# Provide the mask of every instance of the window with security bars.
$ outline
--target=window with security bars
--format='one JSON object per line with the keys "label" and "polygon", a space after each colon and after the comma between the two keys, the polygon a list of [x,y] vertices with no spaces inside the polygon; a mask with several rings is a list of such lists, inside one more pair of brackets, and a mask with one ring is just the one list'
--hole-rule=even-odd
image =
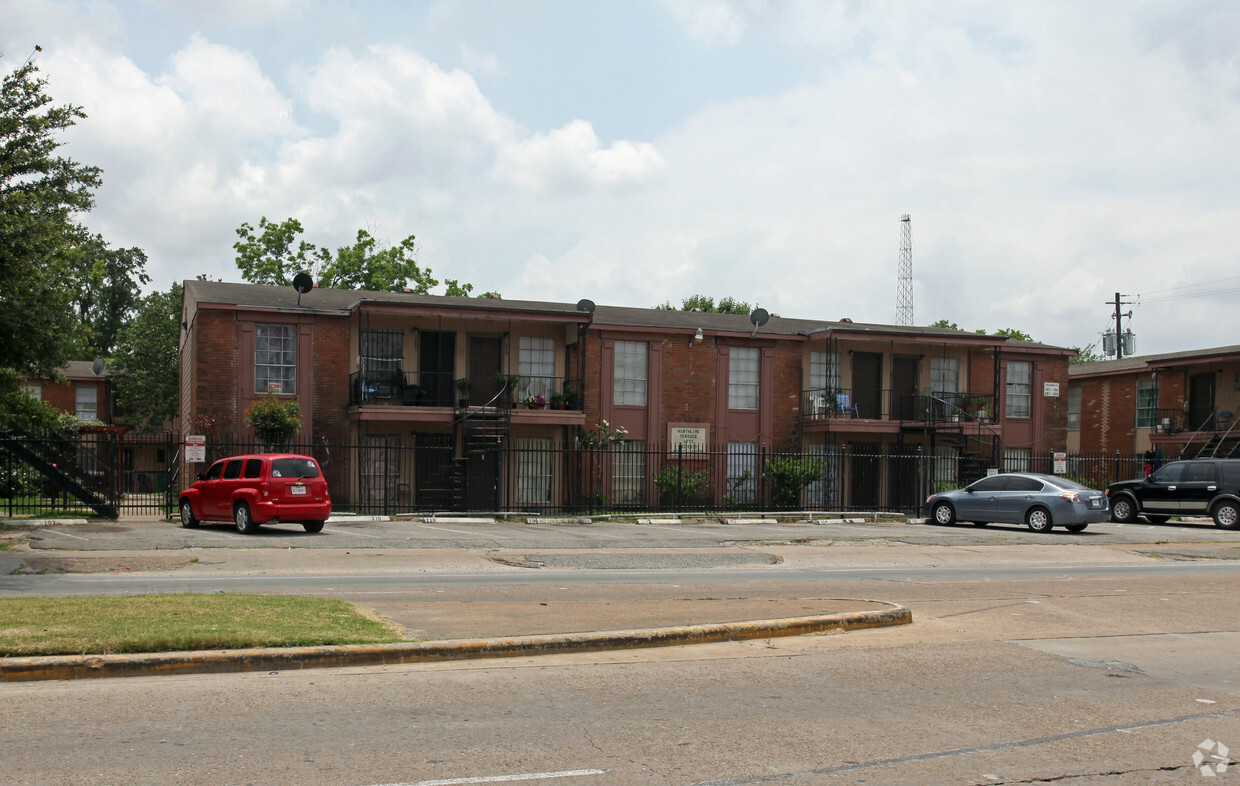
{"label": "window with security bars", "polygon": [[296,394],[296,325],[256,324],[255,329],[255,393],[274,392],[288,394]]}
{"label": "window with security bars", "polygon": [[1031,416],[1032,387],[1032,363],[1027,361],[1012,361],[1007,364],[1006,396],[1005,415],[1010,418],[1027,418]]}
{"label": "window with security bars", "polygon": [[627,440],[611,448],[612,473],[611,500],[615,505],[636,505],[645,503],[646,489],[646,442],[642,440]]}
{"label": "window with security bars", "polygon": [[729,353],[729,409],[757,409],[759,400],[759,378],[760,358],[758,349],[749,347],[733,347]]}
{"label": "window with security bars", "polygon": [[532,395],[542,396],[545,402],[549,401],[551,394],[557,392],[555,382],[555,342],[552,338],[523,336],[519,338],[518,347],[519,374],[522,379],[521,397]]}
{"label": "window with security bars", "polygon": [[647,346],[646,342],[616,341],[614,351],[614,401],[615,405],[642,406],[647,405]]}
{"label": "window with security bars", "polygon": [[1157,421],[1158,390],[1154,379],[1137,379],[1136,423],[1137,427],[1153,428]]}
{"label": "window with security bars", "polygon": [[751,503],[755,501],[757,488],[756,467],[757,445],[751,442],[729,442],[727,448],[727,468],[726,477],[727,489],[725,496],[727,501],[735,503]]}
{"label": "window with security bars", "polygon": [[362,373],[369,384],[397,385],[403,384],[403,330],[363,330],[361,334],[362,342]]}
{"label": "window with security bars", "polygon": [[552,454],[552,440],[547,438],[523,438],[516,440],[514,459],[516,464],[517,502],[524,505],[542,505],[551,503],[553,473]]}

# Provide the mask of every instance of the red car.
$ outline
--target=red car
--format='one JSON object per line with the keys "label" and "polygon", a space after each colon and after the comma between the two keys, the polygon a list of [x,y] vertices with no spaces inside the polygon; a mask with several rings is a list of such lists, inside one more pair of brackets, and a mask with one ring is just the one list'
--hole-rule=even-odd
{"label": "red car", "polygon": [[327,483],[317,462],[309,456],[290,454],[255,454],[220,459],[190,487],[180,494],[179,504],[182,527],[192,528],[204,521],[232,521],[241,533],[254,533],[263,522],[300,522],[308,533],[320,532],[331,512],[331,501]]}

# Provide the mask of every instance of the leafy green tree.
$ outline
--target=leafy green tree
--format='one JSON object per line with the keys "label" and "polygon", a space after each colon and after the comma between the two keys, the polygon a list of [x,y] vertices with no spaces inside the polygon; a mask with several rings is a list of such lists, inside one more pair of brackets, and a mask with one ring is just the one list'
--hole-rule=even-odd
{"label": "leafy green tree", "polygon": [[943,328],[955,330],[960,330],[959,326],[954,322],[945,319],[941,319],[929,325],[929,327],[938,328]]}
{"label": "leafy green tree", "polygon": [[735,299],[729,296],[723,298],[716,304],[714,297],[696,294],[682,299],[681,307],[677,309],[668,302],[655,307],[661,310],[677,310],[688,311],[699,310],[703,312],[733,314],[743,314],[748,315],[753,310],[749,303]]}
{"label": "leafy green tree", "polygon": [[182,286],[175,282],[167,292],[156,291],[141,299],[135,317],[118,331],[116,348],[112,358],[112,372],[116,382],[116,402],[118,413],[123,419],[141,427],[150,428],[172,420],[179,410],[178,344],[180,333],[179,323],[182,300]]}
{"label": "leafy green tree", "polygon": [[1036,341],[1028,334],[1019,330],[1011,328],[1005,328],[994,331],[993,335],[1000,336],[1004,336],[1010,339],[1029,342]]}
{"label": "leafy green tree", "polygon": [[[320,286],[332,288],[361,289],[376,291],[397,291],[407,288],[418,294],[426,294],[439,283],[428,269],[421,268],[414,258],[416,236],[410,235],[396,245],[380,247],[378,241],[364,230],[358,230],[355,244],[338,248],[335,253],[300,239],[304,229],[298,219],[290,218],[278,224],[262,217],[257,234],[251,224],[243,223],[236,231],[240,240],[235,243],[236,263],[246,281],[257,284],[289,285],[299,272],[309,272]],[[453,287],[461,288],[454,280]]]}
{"label": "leafy green tree", "polygon": [[300,405],[296,399],[280,399],[270,392],[253,401],[244,413],[245,421],[254,431],[257,438],[261,443],[273,447],[285,446],[301,429]]}
{"label": "leafy green tree", "polygon": [[[71,251],[85,242],[88,235],[76,218],[93,207],[93,191],[100,185],[100,170],[58,155],[58,135],[86,116],[80,107],[69,105],[52,106],[52,99],[44,92],[48,81],[38,76],[38,67],[29,61],[4,77],[0,86],[0,338],[0,367],[31,377],[52,378],[70,358],[75,328],[71,287]],[[16,385],[16,375],[5,377],[5,384]]]}
{"label": "leafy green tree", "polygon": [[1079,353],[1075,356],[1069,358],[1069,363],[1073,364],[1093,362],[1105,360],[1106,358],[1097,351],[1097,344],[1095,343],[1082,347],[1071,347]]}
{"label": "leafy green tree", "polygon": [[116,342],[118,332],[135,314],[142,299],[141,288],[150,281],[145,269],[147,258],[141,248],[110,249],[101,237],[96,236],[72,250],[68,255],[72,306],[80,325],[72,352],[79,359],[109,356]]}

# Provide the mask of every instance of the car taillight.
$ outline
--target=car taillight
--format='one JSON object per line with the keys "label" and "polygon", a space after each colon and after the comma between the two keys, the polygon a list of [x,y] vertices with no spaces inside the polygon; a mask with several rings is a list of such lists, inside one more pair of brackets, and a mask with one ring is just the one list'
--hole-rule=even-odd
{"label": "car taillight", "polygon": [[262,481],[259,485],[259,489],[263,497],[269,497],[269,489],[267,481]]}
{"label": "car taillight", "polygon": [[1076,492],[1070,491],[1064,491],[1058,496],[1061,498],[1071,503],[1080,503],[1081,501],[1080,495]]}

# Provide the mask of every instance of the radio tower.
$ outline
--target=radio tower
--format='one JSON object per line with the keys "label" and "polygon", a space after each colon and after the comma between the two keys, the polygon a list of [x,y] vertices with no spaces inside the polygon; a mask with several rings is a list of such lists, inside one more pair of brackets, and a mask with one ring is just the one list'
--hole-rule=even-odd
{"label": "radio tower", "polygon": [[905,326],[914,325],[913,302],[912,262],[911,219],[910,214],[905,214],[900,217],[901,227],[901,240],[898,276],[897,311],[897,324]]}

